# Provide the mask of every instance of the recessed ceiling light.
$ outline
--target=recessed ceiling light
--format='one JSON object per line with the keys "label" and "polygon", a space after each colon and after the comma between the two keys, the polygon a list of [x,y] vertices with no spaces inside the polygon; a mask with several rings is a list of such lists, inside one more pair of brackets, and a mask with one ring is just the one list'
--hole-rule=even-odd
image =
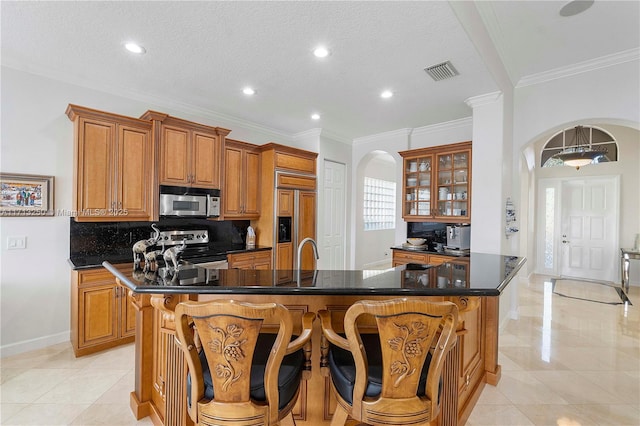
{"label": "recessed ceiling light", "polygon": [[571,1],[563,6],[560,11],[559,14],[564,17],[568,17],[576,15],[585,11],[591,7],[594,3],[594,0],[575,0]]}
{"label": "recessed ceiling light", "polygon": [[316,113],[315,113],[311,115],[311,118],[314,120],[318,120],[320,119],[320,115]]}
{"label": "recessed ceiling light", "polygon": [[142,46],[136,43],[133,42],[129,42],[125,44],[125,48],[129,51],[133,53],[140,54],[144,54],[147,50]]}
{"label": "recessed ceiling light", "polygon": [[328,49],[326,47],[322,46],[319,46],[315,49],[314,49],[313,53],[316,57],[321,58],[327,57],[330,53]]}
{"label": "recessed ceiling light", "polygon": [[243,89],[243,93],[246,95],[254,95],[256,93],[254,89],[250,87],[246,87]]}
{"label": "recessed ceiling light", "polygon": [[393,92],[389,90],[384,90],[380,95],[381,97],[386,99],[387,98],[391,98],[393,96]]}

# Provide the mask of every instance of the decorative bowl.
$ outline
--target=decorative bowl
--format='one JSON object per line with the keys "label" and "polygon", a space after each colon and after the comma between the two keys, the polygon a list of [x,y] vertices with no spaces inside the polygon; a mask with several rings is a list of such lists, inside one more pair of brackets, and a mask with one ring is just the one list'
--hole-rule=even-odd
{"label": "decorative bowl", "polygon": [[412,245],[419,246],[424,245],[426,241],[426,239],[420,238],[409,238],[408,237],[407,242]]}

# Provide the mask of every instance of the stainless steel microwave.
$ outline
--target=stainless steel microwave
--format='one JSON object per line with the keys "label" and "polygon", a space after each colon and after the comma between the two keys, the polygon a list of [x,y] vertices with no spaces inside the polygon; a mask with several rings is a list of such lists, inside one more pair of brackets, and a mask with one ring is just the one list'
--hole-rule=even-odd
{"label": "stainless steel microwave", "polygon": [[195,193],[189,188],[169,187],[161,186],[160,191],[159,216],[190,217],[218,217],[220,214],[220,198],[219,191],[215,190],[201,190]]}

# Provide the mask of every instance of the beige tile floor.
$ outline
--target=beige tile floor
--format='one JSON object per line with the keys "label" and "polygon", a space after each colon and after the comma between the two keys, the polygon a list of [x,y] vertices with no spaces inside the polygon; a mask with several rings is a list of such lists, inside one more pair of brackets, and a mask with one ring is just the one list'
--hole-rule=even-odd
{"label": "beige tile floor", "polygon": [[[631,287],[629,298],[634,305],[611,305],[564,297],[552,293],[550,282],[546,283],[544,277],[536,277],[529,283],[519,283],[520,319],[509,321],[500,334],[500,362],[502,366],[502,377],[497,387],[487,386],[469,419],[467,426],[492,425],[524,426],[531,425],[585,426],[590,425],[640,425],[640,287]],[[129,393],[133,388],[133,344],[96,354],[75,359],[69,344],[60,344],[40,350],[0,360],[0,397],[1,405],[0,424],[5,425],[151,425],[148,419],[136,422],[129,409]],[[563,282],[572,295],[589,299],[610,298],[612,289],[601,285],[576,282]]]}

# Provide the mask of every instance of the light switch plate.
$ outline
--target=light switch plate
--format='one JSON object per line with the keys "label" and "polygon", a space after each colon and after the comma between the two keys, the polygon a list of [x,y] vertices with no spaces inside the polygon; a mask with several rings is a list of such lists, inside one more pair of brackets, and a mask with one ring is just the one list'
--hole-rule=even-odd
{"label": "light switch plate", "polygon": [[8,236],[7,239],[7,249],[9,250],[26,249],[26,241],[27,237],[25,236]]}

